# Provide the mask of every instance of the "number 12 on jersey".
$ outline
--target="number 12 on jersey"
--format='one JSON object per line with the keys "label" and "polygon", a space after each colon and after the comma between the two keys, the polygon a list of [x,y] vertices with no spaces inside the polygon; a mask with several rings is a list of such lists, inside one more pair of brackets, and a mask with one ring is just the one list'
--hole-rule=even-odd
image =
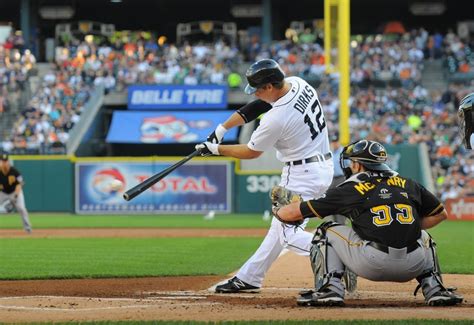
{"label": "number 12 on jersey", "polygon": [[[326,122],[323,115],[321,105],[318,99],[316,97],[316,99],[312,106],[311,107],[311,111],[305,114],[304,116],[304,120],[305,124],[307,124],[310,130],[311,135],[311,139],[314,140],[322,131],[326,126]],[[316,123],[316,128],[315,126]]]}

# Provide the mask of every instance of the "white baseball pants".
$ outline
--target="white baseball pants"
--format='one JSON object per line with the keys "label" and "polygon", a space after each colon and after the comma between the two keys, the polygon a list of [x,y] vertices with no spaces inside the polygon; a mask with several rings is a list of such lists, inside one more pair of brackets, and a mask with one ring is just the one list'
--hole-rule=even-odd
{"label": "white baseball pants", "polygon": [[[299,227],[290,226],[282,223],[273,217],[269,231],[258,249],[241,268],[236,275],[240,279],[249,284],[257,287],[261,287],[265,275],[274,261],[276,260],[284,248],[294,252],[300,255],[309,256],[313,234],[304,230],[307,223],[308,219]],[[315,162],[293,166],[284,166],[282,172],[280,185],[301,195],[304,200],[320,197],[329,187],[332,181],[333,175],[333,161],[330,159],[319,162]]]}

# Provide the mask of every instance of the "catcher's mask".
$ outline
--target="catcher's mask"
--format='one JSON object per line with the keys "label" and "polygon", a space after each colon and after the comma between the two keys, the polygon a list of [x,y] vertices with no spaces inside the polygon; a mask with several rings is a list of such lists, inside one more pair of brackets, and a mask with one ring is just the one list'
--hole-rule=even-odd
{"label": "catcher's mask", "polygon": [[383,145],[375,141],[365,140],[359,140],[350,144],[344,148],[340,156],[340,165],[346,178],[349,178],[352,174],[350,167],[351,161],[357,162],[363,165],[367,170],[374,171],[391,171],[390,167],[386,164],[387,158],[387,153]]}
{"label": "catcher's mask", "polygon": [[470,93],[461,100],[460,105],[458,110],[459,130],[462,140],[467,149],[472,149],[470,140],[471,136],[474,132],[474,93]]}

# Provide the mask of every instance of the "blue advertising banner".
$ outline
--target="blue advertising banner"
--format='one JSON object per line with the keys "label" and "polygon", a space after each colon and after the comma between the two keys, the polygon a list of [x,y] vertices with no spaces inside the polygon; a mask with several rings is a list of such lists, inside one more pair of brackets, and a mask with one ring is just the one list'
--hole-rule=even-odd
{"label": "blue advertising banner", "polygon": [[153,214],[166,213],[204,213],[212,210],[222,213],[231,212],[231,170],[229,162],[188,163],[175,171],[146,191],[132,200],[127,202],[122,197],[124,192],[153,175],[170,166],[175,162],[165,163],[135,163],[93,162],[89,163],[79,162],[76,166],[76,194],[75,207],[76,213],[83,214],[108,213],[116,214],[147,213]]}
{"label": "blue advertising banner", "polygon": [[227,109],[228,87],[221,85],[198,85],[194,86],[186,85],[134,85],[128,87],[128,108],[141,110],[148,109]]}
{"label": "blue advertising banner", "polygon": [[[114,111],[111,125],[106,140],[109,143],[197,143],[206,141],[207,136],[213,132],[219,123],[227,119],[233,113],[226,111],[182,112],[174,112],[170,111],[160,112],[115,111]],[[231,128],[225,135],[224,140],[229,141],[237,141],[237,128]]]}

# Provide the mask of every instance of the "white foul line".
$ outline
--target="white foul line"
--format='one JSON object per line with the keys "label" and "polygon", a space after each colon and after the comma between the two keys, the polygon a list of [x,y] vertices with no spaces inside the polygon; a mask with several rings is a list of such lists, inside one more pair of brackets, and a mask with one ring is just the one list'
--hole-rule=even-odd
{"label": "white foul line", "polygon": [[[105,307],[83,308],[73,308],[39,307],[16,306],[6,305],[0,305],[0,309],[15,310],[43,311],[69,311],[67,312],[95,311],[106,310],[128,308],[128,309],[137,308],[141,308],[160,307],[156,305],[136,305],[114,306]],[[192,302],[190,303],[180,303],[179,306],[204,305],[219,305],[222,303],[214,302]],[[169,302],[169,300],[154,300],[154,302]]]}
{"label": "white foul line", "polygon": [[41,307],[34,307],[16,306],[0,305],[0,309],[27,310],[53,311],[90,311],[107,310],[111,309],[130,308],[142,308],[155,307],[157,306],[149,305],[130,305],[122,306],[108,307],[86,308],[75,309],[63,308]]}

